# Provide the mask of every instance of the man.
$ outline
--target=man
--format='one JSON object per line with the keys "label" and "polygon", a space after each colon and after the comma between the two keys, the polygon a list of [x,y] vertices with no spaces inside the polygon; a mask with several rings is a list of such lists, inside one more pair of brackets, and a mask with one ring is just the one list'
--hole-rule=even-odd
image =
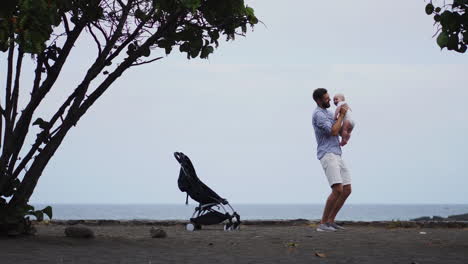
{"label": "man", "polygon": [[335,223],[335,218],[339,211],[342,207],[348,197],[351,193],[351,181],[350,174],[346,166],[341,157],[342,153],[338,136],[341,128],[344,117],[348,109],[347,105],[342,106],[338,117],[335,123],[334,114],[326,109],[330,107],[330,97],[326,89],[322,88],[318,88],[313,93],[313,100],[317,103],[317,107],[314,111],[312,121],[317,142],[317,158],[319,159],[332,190],[327,200],[321,221],[316,231],[333,231],[345,229]]}

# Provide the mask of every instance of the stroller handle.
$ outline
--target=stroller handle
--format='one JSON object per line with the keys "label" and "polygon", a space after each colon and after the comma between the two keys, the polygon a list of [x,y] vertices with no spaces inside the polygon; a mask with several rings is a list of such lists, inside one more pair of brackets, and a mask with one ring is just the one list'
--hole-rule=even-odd
{"label": "stroller handle", "polygon": [[182,162],[182,157],[183,159],[184,154],[180,152],[174,152],[174,156],[176,160],[180,163]]}

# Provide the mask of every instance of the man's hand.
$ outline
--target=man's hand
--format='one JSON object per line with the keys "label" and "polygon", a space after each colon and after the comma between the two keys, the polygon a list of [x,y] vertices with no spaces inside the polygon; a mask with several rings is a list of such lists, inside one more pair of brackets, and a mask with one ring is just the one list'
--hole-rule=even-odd
{"label": "man's hand", "polygon": [[340,106],[340,110],[339,115],[336,121],[332,127],[331,134],[333,136],[338,136],[339,132],[341,129],[342,123],[345,115],[349,108],[346,104],[342,104],[344,105]]}
{"label": "man's hand", "polygon": [[349,109],[348,105],[347,104],[343,104],[340,108],[340,115],[343,116],[344,116]]}

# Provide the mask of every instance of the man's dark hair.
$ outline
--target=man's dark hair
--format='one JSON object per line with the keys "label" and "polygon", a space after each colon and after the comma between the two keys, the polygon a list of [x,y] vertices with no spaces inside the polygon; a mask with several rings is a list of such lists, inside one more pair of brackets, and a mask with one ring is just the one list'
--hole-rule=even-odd
{"label": "man's dark hair", "polygon": [[313,98],[315,102],[316,100],[316,102],[324,96],[328,91],[324,88],[319,88],[315,89],[313,93]]}

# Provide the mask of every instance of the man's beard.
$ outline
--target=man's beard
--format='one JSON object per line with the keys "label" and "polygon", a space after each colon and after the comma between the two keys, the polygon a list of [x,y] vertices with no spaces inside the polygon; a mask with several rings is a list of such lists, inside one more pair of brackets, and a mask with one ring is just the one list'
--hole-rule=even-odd
{"label": "man's beard", "polygon": [[329,108],[330,107],[330,103],[329,102],[327,103],[328,102],[323,102],[322,105],[323,108]]}

